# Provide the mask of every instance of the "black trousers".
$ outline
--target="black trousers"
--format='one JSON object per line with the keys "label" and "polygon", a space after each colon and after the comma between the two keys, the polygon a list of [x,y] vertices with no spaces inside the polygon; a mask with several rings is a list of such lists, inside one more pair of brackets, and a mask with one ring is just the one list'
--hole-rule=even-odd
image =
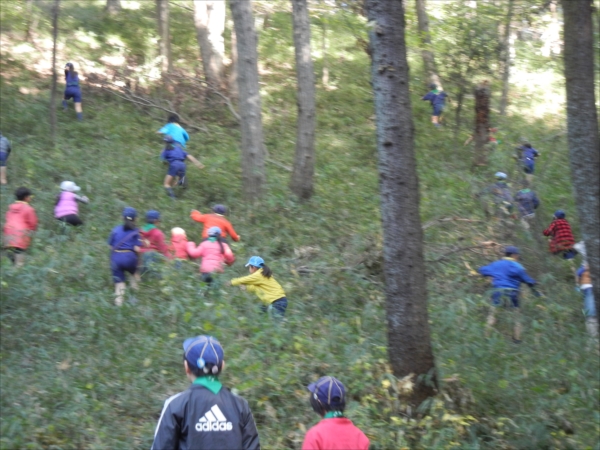
{"label": "black trousers", "polygon": [[58,220],[66,223],[73,226],[78,226],[83,225],[83,221],[75,214],[71,214],[58,218]]}

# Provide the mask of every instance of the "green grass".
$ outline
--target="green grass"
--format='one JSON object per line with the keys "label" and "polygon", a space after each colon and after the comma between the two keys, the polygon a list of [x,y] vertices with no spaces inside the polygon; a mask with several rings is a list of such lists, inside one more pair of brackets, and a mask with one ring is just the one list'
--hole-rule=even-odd
{"label": "green grass", "polygon": [[[373,115],[367,55],[354,46],[346,21],[331,21],[330,75],[337,90],[318,89],[318,120],[316,194],[310,203],[300,204],[288,193],[289,172],[268,164],[268,192],[260,207],[252,210],[242,203],[239,160],[239,131],[228,124],[207,121],[208,133],[193,133],[189,149],[207,165],[205,170],[188,169],[190,187],[176,204],[164,195],[161,184],[165,168],[157,161],[161,145],[154,132],[162,124],[105,94],[85,92],[85,122],[76,123],[73,111],[59,114],[60,139],[56,150],[48,146],[46,79],[25,70],[19,80],[7,77],[2,83],[2,130],[16,142],[9,164],[10,187],[2,193],[1,208],[4,213],[17,185],[32,187],[40,223],[25,269],[17,271],[3,260],[0,323],[1,448],[57,448],[116,449],[149,448],[164,399],[187,386],[181,363],[181,340],[202,332],[216,335],[226,348],[227,369],[221,379],[249,400],[265,449],[299,448],[306,428],[317,421],[308,404],[305,386],[324,373],[340,377],[351,393],[347,414],[369,435],[376,448],[479,449],[598,448],[598,356],[588,351],[579,296],[574,291],[570,266],[549,256],[542,242],[519,235],[515,242],[528,249],[523,262],[540,281],[547,299],[524,298],[524,344],[515,347],[508,338],[510,326],[500,320],[497,335],[484,340],[487,284],[470,276],[465,264],[474,268],[497,257],[492,251],[463,252],[427,266],[433,340],[440,377],[460,380],[441,384],[445,391],[424,422],[407,421],[400,413],[387,363],[384,302],[379,255],[381,237]],[[419,100],[419,73],[413,73],[413,104],[424,222],[451,216],[483,221],[439,223],[426,229],[426,260],[434,260],[453,248],[498,239],[496,225],[487,223],[473,194],[489,182],[490,174],[502,169],[517,177],[511,146],[524,133],[541,152],[537,191],[542,200],[537,233],[559,206],[567,210],[576,226],[564,135],[545,140],[561,131],[551,121],[530,121],[525,114],[500,121],[502,143],[485,169],[471,173],[472,150],[462,145],[466,129],[455,140],[451,129],[434,130],[429,123],[429,107]],[[179,225],[188,231],[188,238],[198,241],[201,229],[187,218],[191,208],[206,210],[216,202],[225,203],[242,242],[232,245],[239,262],[220,279],[243,275],[242,261],[254,253],[265,257],[290,298],[286,325],[278,327],[258,312],[255,297],[225,287],[218,296],[203,297],[195,266],[165,267],[162,280],[146,280],[140,288],[137,306],[114,307],[106,239],[125,205],[162,211],[164,231]],[[272,159],[292,165],[296,117],[289,16],[275,13],[271,28],[262,31],[260,51],[272,73],[262,76],[265,137]],[[67,178],[76,181],[92,201],[80,211],[87,225],[64,234],[51,215],[59,182]],[[566,435],[560,428],[563,418],[573,424],[576,434]],[[298,256],[294,250],[309,246],[317,248],[314,255]],[[40,95],[21,95],[19,87],[41,88]],[[2,53],[2,70],[7,68],[9,55]],[[304,265],[314,271],[303,275],[297,270]]]}

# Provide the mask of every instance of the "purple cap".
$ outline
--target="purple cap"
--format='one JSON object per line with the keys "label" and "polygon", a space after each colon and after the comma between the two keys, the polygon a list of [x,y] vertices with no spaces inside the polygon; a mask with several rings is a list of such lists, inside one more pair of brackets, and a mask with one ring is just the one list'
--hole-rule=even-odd
{"label": "purple cap", "polygon": [[310,384],[307,388],[321,404],[330,406],[331,407],[338,407],[344,405],[345,401],[345,386],[337,379],[330,376],[326,376],[321,378],[315,383]]}

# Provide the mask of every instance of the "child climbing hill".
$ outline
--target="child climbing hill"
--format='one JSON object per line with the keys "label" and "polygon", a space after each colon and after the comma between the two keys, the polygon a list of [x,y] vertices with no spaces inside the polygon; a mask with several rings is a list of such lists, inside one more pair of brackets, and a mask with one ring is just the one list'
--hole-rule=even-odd
{"label": "child climbing hill", "polygon": [[172,136],[167,136],[162,140],[167,144],[161,155],[161,160],[167,162],[169,166],[167,174],[164,180],[164,187],[169,197],[176,198],[173,190],[174,185],[178,184],[185,187],[186,166],[185,159],[192,161],[199,169],[203,169],[204,165],[194,157],[186,152]]}
{"label": "child climbing hill", "polygon": [[202,235],[203,240],[204,239],[208,238],[208,230],[213,227],[219,227],[222,232],[221,237],[226,238],[229,236],[236,242],[240,240],[240,236],[237,234],[232,225],[225,217],[227,213],[227,208],[223,205],[218,204],[213,207],[213,213],[203,214],[196,210],[191,210],[190,218],[193,220],[204,224]]}
{"label": "child climbing hill", "polygon": [[224,265],[232,265],[235,261],[235,257],[228,244],[223,241],[221,229],[218,227],[211,227],[208,231],[208,239],[204,241],[197,247],[194,242],[187,242],[187,254],[192,258],[202,258],[200,269],[203,281],[210,284],[213,280],[213,272],[223,273]]}
{"label": "child climbing hill", "polygon": [[79,216],[78,202],[85,204],[89,203],[88,197],[84,196],[80,196],[76,194],[81,188],[71,181],[63,181],[60,186],[61,193],[57,195],[54,212],[55,218],[60,221],[73,226],[78,226],[83,225],[83,222]]}
{"label": "child climbing hill", "polygon": [[31,236],[37,228],[38,220],[35,210],[30,204],[33,199],[33,195],[29,189],[24,187],[20,187],[15,191],[16,202],[10,205],[6,215],[5,224],[3,230],[3,246],[8,253],[9,259],[18,267],[23,266],[25,259],[25,253],[31,242]]}
{"label": "child climbing hill", "polygon": [[552,254],[557,255],[563,254],[562,255],[564,259],[571,259],[575,257],[577,253],[574,249],[575,241],[571,226],[566,219],[566,213],[562,210],[557,210],[554,214],[553,220],[549,226],[543,231],[543,235],[550,237],[549,244],[549,249]]}
{"label": "child climbing hill", "polygon": [[262,258],[258,256],[252,256],[245,266],[249,269],[250,275],[243,277],[233,279],[229,282],[233,286],[239,286],[243,289],[256,294],[263,303],[260,309],[264,312],[268,312],[275,318],[281,318],[284,316],[288,303],[285,292],[281,286],[274,278],[271,269],[267,266]]}

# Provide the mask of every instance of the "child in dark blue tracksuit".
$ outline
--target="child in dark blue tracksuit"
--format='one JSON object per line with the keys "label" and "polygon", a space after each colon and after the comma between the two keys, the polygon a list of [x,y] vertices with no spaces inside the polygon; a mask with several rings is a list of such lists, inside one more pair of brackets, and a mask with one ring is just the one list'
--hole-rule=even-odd
{"label": "child in dark blue tracksuit", "polygon": [[186,164],[184,160],[189,159],[200,169],[204,168],[204,165],[191,155],[186,152],[177,141],[170,136],[166,136],[163,140],[166,144],[166,147],[161,154],[161,160],[167,162],[169,166],[167,174],[164,180],[164,187],[167,193],[170,197],[175,198],[173,187],[176,183],[185,187]]}
{"label": "child in dark blue tracksuit", "polygon": [[445,107],[445,99],[447,98],[447,94],[442,90],[438,90],[436,84],[431,84],[430,87],[431,91],[421,98],[424,101],[429,101],[433,109],[432,116],[432,122],[436,127],[440,127],[440,118],[442,114]]}
{"label": "child in dark blue tracksuit", "polygon": [[[491,277],[494,290],[491,297],[492,308],[487,321],[488,328],[487,335],[491,331],[491,327],[495,324],[495,313],[496,307],[503,306],[514,312],[518,312],[520,305],[519,300],[520,284],[524,283],[528,285],[532,288],[536,283],[526,272],[523,266],[517,262],[519,255],[519,249],[513,246],[507,246],[505,250],[505,257],[488,265],[478,269],[479,274],[486,277]],[[515,318],[513,339],[516,343],[520,343],[521,326],[517,316]],[[534,294],[539,296],[538,292],[534,290]]]}
{"label": "child in dark blue tracksuit", "polygon": [[529,182],[533,180],[532,179],[535,167],[535,158],[540,157],[540,152],[535,149],[529,143],[525,143],[517,149],[520,151],[520,158],[523,165],[523,169]]}
{"label": "child in dark blue tracksuit", "polygon": [[138,264],[138,253],[143,244],[142,243],[139,230],[135,224],[137,213],[135,209],[131,207],[126,207],[123,211],[124,224],[117,226],[112,230],[108,240],[111,250],[111,255],[110,259],[112,274],[115,285],[115,304],[120,307],[123,302],[123,296],[125,291],[126,271],[132,275],[130,282],[132,289],[137,289],[137,282],[139,281]]}
{"label": "child in dark blue tracksuit", "polygon": [[83,120],[82,105],[82,98],[79,83],[78,73],[74,69],[74,65],[70,62],[65,65],[65,78],[66,86],[64,94],[64,98],[62,102],[63,108],[66,112],[67,108],[67,101],[72,98],[73,99],[78,120]]}

